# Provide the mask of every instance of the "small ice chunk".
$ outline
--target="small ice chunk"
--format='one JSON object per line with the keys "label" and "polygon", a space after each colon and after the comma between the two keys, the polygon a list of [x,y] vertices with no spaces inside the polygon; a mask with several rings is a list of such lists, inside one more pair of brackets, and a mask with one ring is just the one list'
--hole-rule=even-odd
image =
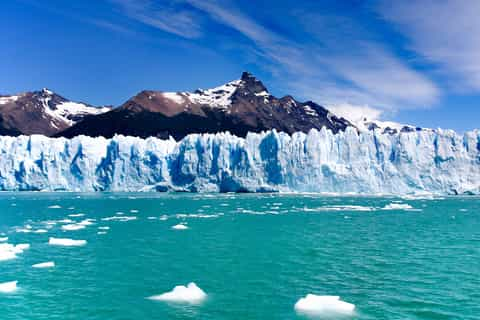
{"label": "small ice chunk", "polygon": [[172,229],[179,230],[184,230],[189,229],[187,228],[189,227],[184,224],[178,224],[173,226],[172,225]]}
{"label": "small ice chunk", "polygon": [[20,253],[30,248],[30,244],[19,244],[15,246],[15,249]]}
{"label": "small ice chunk", "polygon": [[322,296],[311,294],[307,294],[307,296],[298,300],[294,307],[297,312],[300,312],[315,315],[352,315],[355,309],[355,305],[341,300],[339,296]]}
{"label": "small ice chunk", "polygon": [[49,232],[45,229],[38,229],[33,232],[35,233],[45,233]]}
{"label": "small ice chunk", "polygon": [[0,293],[9,293],[13,292],[17,290],[17,285],[18,281],[9,281],[11,282],[0,283]]}
{"label": "small ice chunk", "polygon": [[31,231],[31,229],[21,228],[17,228],[15,231],[18,233],[30,233]]}
{"label": "small ice chunk", "polygon": [[68,225],[64,225],[60,228],[65,231],[75,231],[80,230],[85,228],[85,225],[77,224],[66,224]]}
{"label": "small ice chunk", "polygon": [[0,246],[0,261],[4,261],[14,259],[17,257],[17,254],[21,254],[25,250],[29,249],[31,245],[27,244],[22,244],[14,245],[7,243],[1,243]]}
{"label": "small ice chunk", "polygon": [[73,223],[74,221],[70,219],[61,219],[63,220],[59,220],[56,222],[61,223]]}
{"label": "small ice chunk", "polygon": [[82,213],[77,213],[79,214],[70,214],[67,216],[72,217],[82,217],[86,215]]}
{"label": "small ice chunk", "polygon": [[93,224],[95,220],[96,219],[86,219],[82,220],[82,221],[78,223],[79,225],[88,226]]}
{"label": "small ice chunk", "polygon": [[101,226],[97,228],[100,230],[108,230],[111,228],[108,226]]}
{"label": "small ice chunk", "polygon": [[114,216],[110,217],[106,217],[101,219],[103,221],[117,221],[124,222],[134,220],[138,219],[137,218],[136,216]]}
{"label": "small ice chunk", "polygon": [[49,240],[49,245],[66,246],[83,246],[87,244],[87,241],[85,240],[76,240],[64,238],[58,238],[50,237]]}
{"label": "small ice chunk", "polygon": [[383,209],[384,210],[410,210],[414,209],[411,205],[402,203],[389,203],[391,204],[387,204]]}
{"label": "small ice chunk", "polygon": [[59,209],[63,208],[59,205],[52,205],[47,208],[54,209]]}
{"label": "small ice chunk", "polygon": [[55,263],[50,261],[51,262],[45,262],[32,265],[33,268],[50,268],[55,267]]}
{"label": "small ice chunk", "polygon": [[7,237],[0,237],[0,242],[3,242],[8,241],[9,238]]}
{"label": "small ice chunk", "polygon": [[181,286],[176,286],[173,290],[159,295],[155,295],[148,298],[148,299],[161,301],[183,303],[196,304],[200,303],[206,299],[207,295],[202,289],[198,287],[195,283],[191,282],[187,286],[179,285]]}

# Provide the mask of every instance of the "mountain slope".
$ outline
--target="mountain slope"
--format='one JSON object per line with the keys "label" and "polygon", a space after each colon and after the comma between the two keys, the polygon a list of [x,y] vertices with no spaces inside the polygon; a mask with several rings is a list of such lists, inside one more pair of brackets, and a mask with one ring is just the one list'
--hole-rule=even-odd
{"label": "mountain slope", "polygon": [[70,101],[59,95],[47,89],[43,89],[39,91],[28,92],[17,95],[7,96],[0,96],[0,135],[22,135],[41,134],[50,136],[62,131],[91,115],[95,115],[111,110],[107,107],[99,108],[93,107],[89,105]]}
{"label": "mountain slope", "polygon": [[335,133],[344,130],[351,125],[347,120],[337,117],[321,106],[313,102],[298,102],[290,96],[279,98],[272,96],[261,82],[249,73],[244,72],[239,80],[233,81],[219,87],[207,90],[198,90],[192,93],[188,92],[176,92],[142,91],[119,107],[108,112],[90,117],[57,134],[57,136],[72,137],[80,135],[112,137],[117,134],[145,137],[154,136],[164,138],[171,136],[178,140],[191,133],[214,133],[228,131],[237,136],[244,137],[249,132],[258,132],[273,129],[291,134],[298,131],[307,132],[313,128],[318,129],[325,127],[331,130]]}

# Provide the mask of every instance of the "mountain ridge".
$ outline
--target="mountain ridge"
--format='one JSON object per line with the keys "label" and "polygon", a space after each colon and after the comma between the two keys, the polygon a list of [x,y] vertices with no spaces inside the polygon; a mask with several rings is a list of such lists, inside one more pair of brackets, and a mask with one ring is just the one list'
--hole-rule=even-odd
{"label": "mountain ridge", "polygon": [[352,125],[348,120],[338,117],[323,107],[311,101],[300,102],[289,96],[278,98],[270,94],[262,82],[249,73],[244,71],[239,79],[214,88],[205,90],[199,89],[193,92],[167,92],[148,90],[142,91],[117,108],[109,112],[88,118],[56,135],[70,138],[78,135],[101,136],[109,138],[117,134],[145,137],[153,136],[164,138],[171,136],[178,140],[191,133],[214,133],[228,131],[235,135],[243,137],[249,132],[258,132],[274,129],[291,134],[298,131],[307,132],[312,129],[319,129],[326,127],[334,132],[342,131]]}
{"label": "mountain ridge", "polygon": [[290,95],[279,97],[273,96],[262,82],[249,72],[243,72],[240,78],[210,89],[198,89],[192,92],[168,92],[153,90],[142,90],[118,107],[95,107],[85,103],[71,101],[48,89],[34,91],[8,96],[0,96],[0,135],[22,135],[41,134],[47,136],[72,138],[78,135],[112,137],[116,135],[138,136],[144,138],[152,136],[162,138],[173,137],[178,140],[192,133],[215,133],[227,131],[239,137],[245,137],[248,132],[257,132],[275,130],[288,133],[301,132],[306,133],[312,129],[320,130],[324,127],[336,133],[350,127],[360,130],[379,130],[383,132],[393,134],[404,131],[423,130],[415,127],[397,124],[392,122],[370,121],[359,122],[346,116],[340,116],[323,106],[311,101],[300,102]]}
{"label": "mountain ridge", "polygon": [[0,96],[0,134],[17,136],[23,134],[27,135],[36,134],[41,134],[47,136],[51,136],[72,126],[81,121],[86,117],[100,113],[109,111],[112,107],[95,107],[85,103],[71,101],[58,94],[46,88],[36,91],[30,91],[8,96],[4,95]]}

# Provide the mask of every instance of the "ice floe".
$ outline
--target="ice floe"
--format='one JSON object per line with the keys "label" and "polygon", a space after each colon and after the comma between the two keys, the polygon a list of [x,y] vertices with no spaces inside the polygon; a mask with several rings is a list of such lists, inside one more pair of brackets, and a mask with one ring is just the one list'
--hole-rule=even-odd
{"label": "ice floe", "polygon": [[61,223],[74,223],[74,221],[70,219],[64,219],[60,220],[56,221],[56,222]]}
{"label": "ice floe", "polygon": [[55,263],[52,261],[48,262],[38,263],[31,266],[34,268],[50,268],[55,267]]}
{"label": "ice floe", "polygon": [[83,246],[87,244],[87,241],[85,240],[76,240],[64,238],[58,238],[50,237],[49,240],[49,245],[66,246]]}
{"label": "ice floe", "polygon": [[191,218],[217,218],[224,214],[178,214],[177,213],[176,218],[180,219]]}
{"label": "ice floe", "polygon": [[67,216],[72,217],[82,217],[86,215],[82,213],[77,213],[79,214],[70,214]]}
{"label": "ice floe", "polygon": [[207,294],[193,282],[191,282],[186,286],[180,285],[181,286],[176,286],[173,290],[159,295],[155,295],[148,298],[148,299],[161,301],[181,303],[198,304],[202,302],[207,298]]}
{"label": "ice floe", "polygon": [[13,292],[17,290],[17,285],[18,281],[12,281],[8,282],[0,283],[0,293],[9,293]]}
{"label": "ice floe", "polygon": [[16,249],[20,251],[21,254],[24,250],[26,250],[30,248],[30,244],[24,243],[26,244],[19,244],[15,246]]}
{"label": "ice floe", "polygon": [[75,231],[83,229],[87,226],[79,224],[66,224],[68,225],[64,225],[60,228],[65,231]]}
{"label": "ice floe", "polygon": [[186,225],[181,223],[182,224],[179,224],[172,226],[172,229],[179,230],[184,230],[189,229],[187,225],[186,227]]}
{"label": "ice floe", "polygon": [[4,261],[13,259],[17,258],[17,254],[21,254],[25,250],[29,249],[31,245],[27,244],[19,244],[15,245],[7,243],[1,243],[0,246],[0,261]]}
{"label": "ice floe", "polygon": [[305,297],[298,300],[294,307],[297,312],[305,313],[319,316],[348,315],[353,315],[355,310],[355,305],[341,300],[339,296],[322,296],[311,294],[307,294]]}
{"label": "ice floe", "polygon": [[372,211],[377,210],[376,208],[367,206],[353,205],[334,205],[330,206],[326,206],[314,208],[304,208],[303,211],[308,212],[329,211]]}
{"label": "ice floe", "polygon": [[414,210],[414,209],[411,205],[403,203],[392,203],[385,205],[383,208],[383,210]]}
{"label": "ice floe", "polygon": [[138,219],[137,218],[136,216],[111,216],[113,217],[108,217],[100,219],[103,221],[119,221],[124,222],[134,220]]}
{"label": "ice floe", "polygon": [[0,242],[3,242],[8,241],[9,238],[7,237],[0,237]]}

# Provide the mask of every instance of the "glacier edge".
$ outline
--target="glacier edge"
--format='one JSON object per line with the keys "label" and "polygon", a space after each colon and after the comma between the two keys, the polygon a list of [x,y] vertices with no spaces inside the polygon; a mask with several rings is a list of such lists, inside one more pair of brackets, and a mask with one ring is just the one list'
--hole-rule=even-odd
{"label": "glacier edge", "polygon": [[213,192],[312,192],[378,194],[405,194],[426,193],[453,194],[480,194],[480,133],[474,130],[461,135],[449,130],[427,130],[411,132],[403,132],[393,135],[372,131],[359,133],[352,127],[336,134],[326,129],[290,135],[273,131],[258,133],[249,133],[246,138],[239,138],[228,133],[208,134],[191,134],[180,141],[118,136],[110,139],[81,136],[70,139],[39,136],[0,137],[0,190],[7,191],[27,190],[34,191],[72,191],[79,192],[102,191],[170,191]]}

